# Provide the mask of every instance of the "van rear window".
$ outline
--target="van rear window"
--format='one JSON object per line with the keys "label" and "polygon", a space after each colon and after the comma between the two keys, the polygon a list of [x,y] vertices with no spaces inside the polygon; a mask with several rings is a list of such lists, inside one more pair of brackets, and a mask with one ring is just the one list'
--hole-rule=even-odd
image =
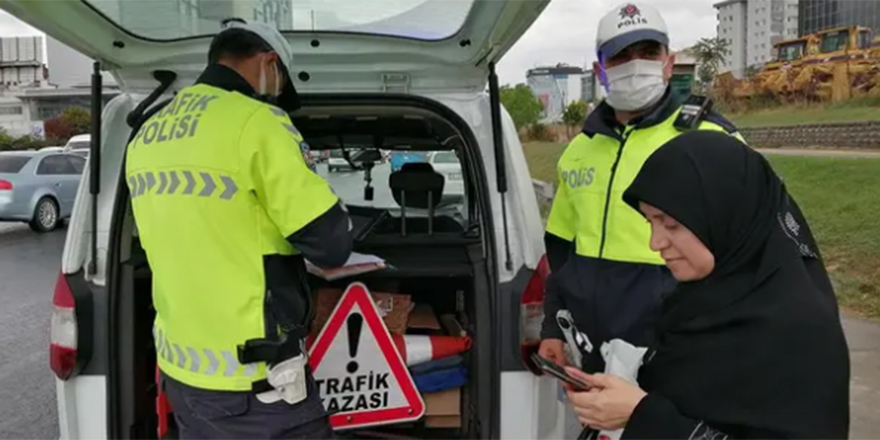
{"label": "van rear window", "polygon": [[155,40],[169,40],[216,34],[221,20],[232,17],[241,17],[252,21],[265,23],[283,32],[343,32],[393,36],[425,40],[440,40],[451,37],[458,32],[472,11],[474,0],[297,0],[293,1],[217,0],[161,0],[139,1],[115,0],[85,0],[97,11],[127,32]]}
{"label": "van rear window", "polygon": [[31,159],[29,156],[7,155],[0,155],[0,173],[18,173],[27,163]]}
{"label": "van rear window", "polygon": [[[456,218],[464,218],[466,209],[465,190],[462,167],[453,151],[401,151],[392,151],[388,159],[383,158],[370,170],[371,185],[374,189],[372,198],[366,198],[364,189],[367,184],[365,171],[361,169],[330,169],[329,163],[318,163],[317,173],[329,183],[337,195],[349,206],[386,209],[394,213],[400,212],[401,206],[395,198],[389,185],[391,174],[401,172],[405,164],[415,162],[425,162],[436,173],[442,175],[444,181],[441,198],[435,206],[439,215],[452,212]],[[407,216],[426,216],[428,211],[409,208]],[[342,157],[341,149],[334,149],[330,151],[330,158]],[[441,161],[429,162],[430,158],[439,154]],[[349,151],[350,157],[354,157],[354,149],[345,149]]]}

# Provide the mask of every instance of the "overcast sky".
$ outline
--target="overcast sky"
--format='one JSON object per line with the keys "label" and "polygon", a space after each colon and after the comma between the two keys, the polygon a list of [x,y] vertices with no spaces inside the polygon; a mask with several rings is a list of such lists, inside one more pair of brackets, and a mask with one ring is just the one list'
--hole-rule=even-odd
{"label": "overcast sky", "polygon": [[[501,84],[511,84],[525,82],[525,74],[528,69],[538,66],[554,65],[561,62],[582,67],[594,60],[596,27],[601,16],[619,4],[621,0],[552,0],[543,13],[516,45],[507,53],[498,68]],[[702,37],[714,37],[716,22],[713,0],[643,0],[659,9],[667,22],[673,50],[689,46]],[[0,10],[0,36],[35,35],[41,34]]]}

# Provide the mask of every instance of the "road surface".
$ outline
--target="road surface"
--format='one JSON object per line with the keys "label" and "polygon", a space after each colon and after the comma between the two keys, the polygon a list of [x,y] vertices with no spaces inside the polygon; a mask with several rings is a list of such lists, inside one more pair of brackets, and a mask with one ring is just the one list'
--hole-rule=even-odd
{"label": "road surface", "polygon": [[862,320],[845,318],[843,324],[847,337],[851,363],[851,384],[850,388],[851,412],[850,439],[875,439],[880,438],[880,324]]}
{"label": "road surface", "polygon": [[58,434],[55,398],[54,376],[49,367],[48,355],[50,318],[53,290],[60,263],[66,230],[62,229],[48,234],[35,234],[25,225],[0,223],[0,307],[0,389],[0,438],[31,439],[57,438]]}

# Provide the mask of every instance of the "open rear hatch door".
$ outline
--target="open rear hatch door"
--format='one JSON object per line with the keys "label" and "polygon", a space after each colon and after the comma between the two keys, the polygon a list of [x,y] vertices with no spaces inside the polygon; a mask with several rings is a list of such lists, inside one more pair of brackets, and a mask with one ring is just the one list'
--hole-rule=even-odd
{"label": "open rear hatch door", "polygon": [[497,62],[539,16],[550,0],[182,0],[0,0],[0,7],[27,23],[103,64],[104,68],[114,72],[122,88],[129,92],[151,92],[158,84],[152,73],[157,70],[173,70],[179,78],[171,88],[179,89],[192,83],[205,66],[210,41],[224,19],[235,17],[271,23],[284,32],[293,47],[294,58],[292,75],[298,90],[312,92],[442,91],[485,90],[489,63]]}

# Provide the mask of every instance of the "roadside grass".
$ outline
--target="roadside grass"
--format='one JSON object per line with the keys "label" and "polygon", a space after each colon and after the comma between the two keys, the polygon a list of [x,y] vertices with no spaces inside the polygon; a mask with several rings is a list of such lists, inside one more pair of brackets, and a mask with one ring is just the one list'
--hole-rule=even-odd
{"label": "roadside grass", "polygon": [[566,145],[567,144],[548,142],[525,142],[523,148],[532,178],[546,182],[551,182],[556,184],[556,165]]}
{"label": "roadside grass", "polygon": [[[807,157],[772,155],[768,158],[804,211],[818,241],[842,307],[864,317],[880,318],[880,202],[880,159],[864,159],[845,157]],[[524,151],[533,178],[555,183],[555,165],[565,146],[557,143],[537,142],[524,144]]]}
{"label": "roadside grass", "polygon": [[842,306],[872,318],[880,318],[880,220],[880,164],[880,160],[836,157],[814,157],[774,156],[768,158],[802,208],[810,223],[825,259],[826,267],[836,284],[836,290]]}
{"label": "roadside grass", "polygon": [[721,111],[735,124],[741,128],[779,126],[826,123],[871,121],[880,120],[880,99],[872,97],[865,97],[853,99],[839,103],[825,104],[805,104],[791,105],[750,111],[741,113]]}

